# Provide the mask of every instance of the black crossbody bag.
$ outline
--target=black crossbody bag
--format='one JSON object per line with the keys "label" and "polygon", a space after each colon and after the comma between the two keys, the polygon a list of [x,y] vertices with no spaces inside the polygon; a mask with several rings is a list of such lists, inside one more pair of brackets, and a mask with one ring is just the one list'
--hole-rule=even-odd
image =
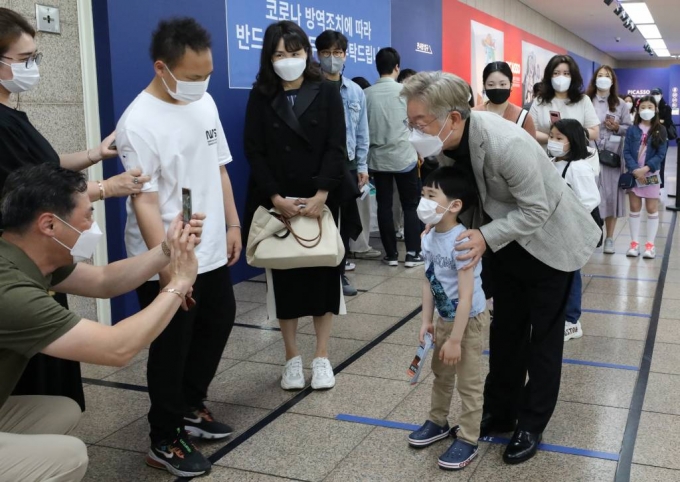
{"label": "black crossbody bag", "polygon": [[603,149],[598,146],[599,163],[608,167],[620,169],[621,167],[621,156],[618,154],[613,152],[606,149]]}

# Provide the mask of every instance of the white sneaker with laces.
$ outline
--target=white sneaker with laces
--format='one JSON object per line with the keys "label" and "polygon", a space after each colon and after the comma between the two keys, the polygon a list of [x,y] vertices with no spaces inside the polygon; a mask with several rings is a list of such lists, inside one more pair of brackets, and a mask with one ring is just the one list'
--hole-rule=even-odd
{"label": "white sneaker with laces", "polygon": [[318,357],[313,360],[312,365],[312,370],[313,372],[311,385],[313,389],[317,390],[320,389],[329,389],[334,387],[335,383],[335,378],[333,372],[332,366],[327,358]]}
{"label": "white sneaker with laces", "polygon": [[645,246],[645,250],[643,256],[643,258],[648,259],[654,259],[656,255],[655,251],[655,247],[654,244],[650,243],[646,243]]}
{"label": "white sneaker with laces", "polygon": [[634,241],[633,240],[630,244],[630,248],[627,252],[627,257],[639,257],[640,253],[639,247],[639,243]]}
{"label": "white sneaker with laces", "polygon": [[578,321],[575,323],[571,323],[567,321],[565,324],[565,329],[564,340],[565,342],[571,339],[577,339],[582,337],[583,333],[580,321]]}
{"label": "white sneaker with laces", "polygon": [[285,390],[298,390],[304,388],[305,382],[301,356],[297,356],[287,361],[284,367],[281,383],[281,388]]}
{"label": "white sneaker with laces", "polygon": [[611,238],[606,238],[604,242],[604,248],[603,250],[604,254],[615,254],[614,240]]}

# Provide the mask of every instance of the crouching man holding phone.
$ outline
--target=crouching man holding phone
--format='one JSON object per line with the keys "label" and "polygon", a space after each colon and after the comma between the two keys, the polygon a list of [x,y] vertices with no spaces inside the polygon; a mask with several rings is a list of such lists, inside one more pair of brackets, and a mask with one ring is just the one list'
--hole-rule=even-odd
{"label": "crouching man holding phone", "polygon": [[[185,300],[195,281],[198,267],[193,248],[200,242],[204,216],[196,213],[188,225],[183,225],[179,216],[175,217],[164,239],[155,247],[142,255],[99,267],[76,261],[91,258],[102,234],[92,217],[93,208],[87,193],[87,183],[83,174],[46,163],[16,171],[9,176],[5,184],[1,207],[4,229],[0,245],[0,394],[0,481],[39,481],[68,482],[79,481],[84,477],[88,462],[86,446],[82,441],[66,435],[78,424],[81,412],[77,403],[65,397],[41,396],[9,396],[30,359],[37,352],[65,359],[101,365],[124,366],[163,331]],[[62,306],[49,294],[48,290],[96,298],[110,298],[129,292],[164,268],[170,275],[169,282],[147,308],[113,326],[106,326],[80,317]]]}

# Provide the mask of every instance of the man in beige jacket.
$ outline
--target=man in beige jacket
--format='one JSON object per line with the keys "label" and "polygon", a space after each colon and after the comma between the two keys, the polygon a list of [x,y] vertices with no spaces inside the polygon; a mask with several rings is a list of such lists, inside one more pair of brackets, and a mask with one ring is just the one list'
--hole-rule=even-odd
{"label": "man in beige jacket", "polygon": [[494,317],[490,332],[490,372],[486,379],[481,436],[496,432],[515,432],[502,458],[508,463],[521,463],[534,455],[556,405],[560,385],[566,300],[574,271],[586,265],[600,238],[602,232],[551,164],[544,150],[521,128],[492,113],[470,111],[468,103],[469,91],[466,82],[451,73],[425,72],[412,77],[401,92],[407,101],[411,141],[421,157],[438,155],[441,164],[455,163],[477,184],[479,204],[468,227],[459,239],[469,237],[469,242],[461,244],[458,249],[471,251],[458,259],[473,259],[472,268],[488,248],[491,252],[491,268],[494,281]]}

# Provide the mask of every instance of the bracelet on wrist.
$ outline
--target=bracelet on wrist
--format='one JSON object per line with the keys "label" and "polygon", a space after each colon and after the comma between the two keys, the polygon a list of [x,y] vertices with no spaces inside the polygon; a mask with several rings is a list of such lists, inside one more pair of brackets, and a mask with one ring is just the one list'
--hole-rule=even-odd
{"label": "bracelet on wrist", "polygon": [[172,256],[171,255],[171,251],[170,248],[165,240],[161,243],[161,248],[164,255],[168,257]]}
{"label": "bracelet on wrist", "polygon": [[241,229],[241,225],[239,224],[227,224],[227,228],[237,228]]}
{"label": "bracelet on wrist", "polygon": [[99,200],[102,201],[105,199],[105,188],[103,184],[103,181],[96,181],[99,189]]}
{"label": "bracelet on wrist", "polygon": [[185,299],[185,294],[178,290],[173,288],[166,288],[161,290],[160,289],[160,293],[170,293],[174,294],[178,296],[183,303]]}
{"label": "bracelet on wrist", "polygon": [[100,161],[91,158],[90,154],[90,150],[89,148],[86,152],[87,159],[90,161],[91,165],[95,165],[95,164]]}

